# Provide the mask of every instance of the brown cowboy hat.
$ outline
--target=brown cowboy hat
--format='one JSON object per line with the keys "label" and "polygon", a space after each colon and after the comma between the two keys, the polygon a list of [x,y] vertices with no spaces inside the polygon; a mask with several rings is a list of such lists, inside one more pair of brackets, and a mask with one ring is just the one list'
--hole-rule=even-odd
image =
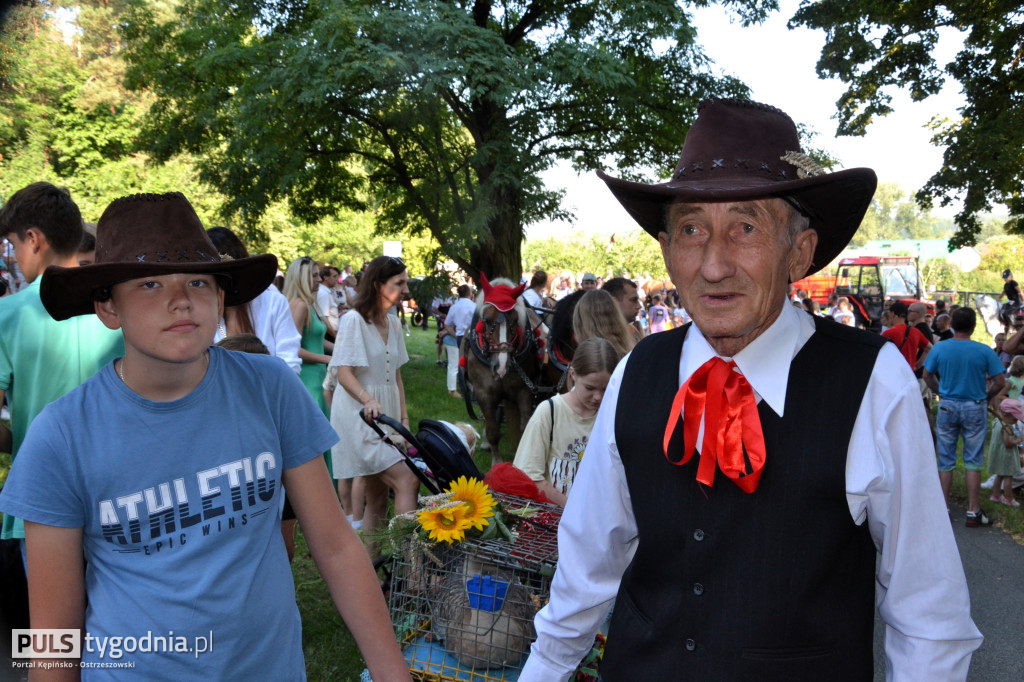
{"label": "brown cowboy hat", "polygon": [[678,163],[671,179],[665,183],[647,184],[618,179],[597,171],[616,198],[645,231],[656,237],[665,229],[666,207],[677,200],[693,202],[740,201],[777,197],[784,199],[810,219],[810,226],[819,236],[812,263],[805,276],[825,267],[843,250],[855,233],[871,201],[877,182],[874,170],[858,168],[826,173],[801,152],[796,126],[788,115],[775,107],[747,100],[717,99],[704,100],[698,107],[698,116],[688,131]]}
{"label": "brown cowboy hat", "polygon": [[44,271],[40,287],[41,302],[54,319],[63,320],[74,316],[93,313],[96,292],[117,283],[143,277],[182,273],[217,274],[225,294],[225,305],[239,305],[252,300],[268,287],[276,274],[278,260],[272,254],[222,262],[192,206],[182,193],[174,192],[165,194],[137,194],[117,199],[106,208],[97,225],[95,264],[70,268],[50,266]]}

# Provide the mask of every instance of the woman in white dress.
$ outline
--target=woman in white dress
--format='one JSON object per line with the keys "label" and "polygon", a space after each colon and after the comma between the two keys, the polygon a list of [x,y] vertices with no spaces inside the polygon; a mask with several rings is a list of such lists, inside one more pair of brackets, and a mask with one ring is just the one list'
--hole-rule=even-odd
{"label": "woman in white dress", "polygon": [[341,390],[334,391],[330,419],[341,440],[332,449],[333,474],[336,479],[365,478],[364,533],[371,534],[379,528],[386,514],[389,488],[395,491],[395,513],[413,512],[417,505],[418,481],[394,448],[384,443],[363,420],[363,415],[374,416],[381,414],[400,418],[404,427],[409,425],[400,367],[409,360],[398,318],[386,312],[408,294],[406,266],[400,258],[383,256],[372,260],[363,275],[352,311],[341,318],[330,366],[337,368],[337,381]]}

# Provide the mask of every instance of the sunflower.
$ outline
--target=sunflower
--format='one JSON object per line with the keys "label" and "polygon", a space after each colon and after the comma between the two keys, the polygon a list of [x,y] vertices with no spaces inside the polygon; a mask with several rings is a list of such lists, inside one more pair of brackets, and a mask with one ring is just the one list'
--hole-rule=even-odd
{"label": "sunflower", "polygon": [[471,526],[478,530],[482,530],[489,522],[486,517],[494,517],[495,500],[489,492],[488,486],[484,483],[475,479],[468,479],[464,475],[452,483],[449,490],[452,494],[451,501],[456,502],[461,502],[467,505],[466,518]]}
{"label": "sunflower", "polygon": [[416,515],[423,529],[429,531],[429,539],[436,541],[444,541],[450,544],[454,541],[462,541],[465,537],[465,532],[471,525],[466,516],[468,507],[464,504],[458,503],[422,510]]}

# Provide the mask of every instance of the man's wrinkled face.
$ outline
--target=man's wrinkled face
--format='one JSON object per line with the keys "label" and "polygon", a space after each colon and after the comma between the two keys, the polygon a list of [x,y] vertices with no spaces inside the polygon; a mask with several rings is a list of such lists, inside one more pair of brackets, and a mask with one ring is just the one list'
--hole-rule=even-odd
{"label": "man's wrinkled face", "polygon": [[683,306],[719,355],[731,356],[740,351],[774,322],[786,301],[790,281],[800,279],[810,266],[818,236],[813,230],[804,230],[791,239],[788,226],[793,209],[780,198],[748,201],[703,203],[675,203],[669,213],[667,230],[658,236],[666,265],[682,299]]}
{"label": "man's wrinkled face", "polygon": [[911,326],[915,326],[923,321],[924,318],[927,313],[927,306],[923,303],[914,303],[909,306],[908,310],[907,321]]}

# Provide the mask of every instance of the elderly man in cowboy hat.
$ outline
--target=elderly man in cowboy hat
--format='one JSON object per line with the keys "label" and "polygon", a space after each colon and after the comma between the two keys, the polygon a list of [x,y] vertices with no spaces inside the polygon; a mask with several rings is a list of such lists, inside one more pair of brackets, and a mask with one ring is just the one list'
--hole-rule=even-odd
{"label": "elderly man in cowboy hat", "polygon": [[825,267],[851,239],[872,197],[877,178],[869,168],[825,174],[800,152],[796,127],[783,111],[750,101],[712,100],[702,103],[671,181],[651,186],[600,176],[639,225],[659,240],[667,267],[694,324],[644,339],[614,372],[559,530],[559,561],[549,604],[536,617],[538,638],[520,680],[566,680],[615,602],[601,674],[604,680],[871,680],[873,671],[872,630],[876,606],[886,624],[887,675],[891,679],[963,680],[981,636],[971,619],[965,578],[944,505],[917,382],[896,348],[879,337],[803,313],[785,302],[789,283]]}

